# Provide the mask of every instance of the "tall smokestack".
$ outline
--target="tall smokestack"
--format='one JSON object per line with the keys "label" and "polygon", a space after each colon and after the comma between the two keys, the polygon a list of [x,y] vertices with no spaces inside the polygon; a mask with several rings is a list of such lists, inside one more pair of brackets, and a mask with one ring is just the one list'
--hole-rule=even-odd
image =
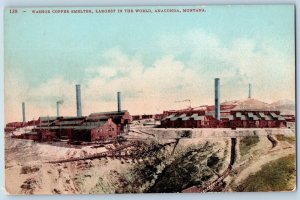
{"label": "tall smokestack", "polygon": [[118,106],[118,112],[121,112],[121,92],[117,92],[117,96]]}
{"label": "tall smokestack", "polygon": [[25,102],[22,102],[22,113],[23,123],[26,123],[25,110]]}
{"label": "tall smokestack", "polygon": [[220,120],[220,80],[219,78],[215,78],[215,118],[218,120]]}
{"label": "tall smokestack", "polygon": [[80,85],[76,85],[76,103],[77,113],[77,117],[81,117],[82,115],[81,100],[81,94]]}
{"label": "tall smokestack", "polygon": [[252,98],[252,86],[249,82],[249,89],[248,94],[248,98]]}
{"label": "tall smokestack", "polygon": [[59,117],[59,102],[56,102],[57,112],[57,117]]}
{"label": "tall smokestack", "polygon": [[58,107],[62,104],[63,104],[64,101],[62,100],[60,100],[56,102],[57,110],[57,117],[61,116],[60,115],[60,107]]}

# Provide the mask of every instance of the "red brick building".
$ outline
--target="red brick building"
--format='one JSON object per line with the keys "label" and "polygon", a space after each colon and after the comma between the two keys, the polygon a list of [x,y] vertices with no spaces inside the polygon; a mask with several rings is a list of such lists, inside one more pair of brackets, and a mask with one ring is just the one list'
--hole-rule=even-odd
{"label": "red brick building", "polygon": [[98,141],[111,140],[115,140],[118,136],[118,131],[117,126],[110,118],[108,121],[90,122],[89,121],[89,125],[85,125],[74,128],[74,130],[72,140],[75,141],[82,141],[91,142]]}
{"label": "red brick building", "polygon": [[7,123],[5,129],[4,127],[5,132],[11,132],[17,129],[18,128],[24,127],[26,125],[22,122],[10,122],[12,123]]}
{"label": "red brick building", "polygon": [[[113,115],[114,118],[111,118],[107,115],[96,115],[94,114],[87,117],[39,117],[39,125],[32,130],[38,134],[38,140],[43,141],[51,141],[55,140],[62,141],[67,141],[92,142],[106,140],[115,140],[121,132],[122,124],[127,124],[125,116],[122,120],[118,115]],[[113,120],[122,123],[117,125]]]}
{"label": "red brick building", "polygon": [[166,128],[234,128],[232,129],[239,128],[282,128],[287,126],[287,122],[290,118],[287,119],[281,115],[279,111],[250,110],[239,110],[235,109],[230,111],[226,111],[226,114],[221,114],[221,118],[219,122],[208,112],[200,111],[202,112],[194,111],[196,112],[190,111],[184,112],[180,111],[176,113],[175,111],[169,112],[163,112],[170,115],[164,117],[161,121],[161,127]]}

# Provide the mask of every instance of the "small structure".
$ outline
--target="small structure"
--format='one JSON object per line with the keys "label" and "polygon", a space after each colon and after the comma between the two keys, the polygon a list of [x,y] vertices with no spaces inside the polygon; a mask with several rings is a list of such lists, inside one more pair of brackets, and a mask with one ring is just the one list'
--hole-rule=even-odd
{"label": "small structure", "polygon": [[4,129],[5,132],[11,132],[16,130],[16,129],[24,127],[26,125],[22,122],[9,122],[11,123],[7,123],[5,128]]}

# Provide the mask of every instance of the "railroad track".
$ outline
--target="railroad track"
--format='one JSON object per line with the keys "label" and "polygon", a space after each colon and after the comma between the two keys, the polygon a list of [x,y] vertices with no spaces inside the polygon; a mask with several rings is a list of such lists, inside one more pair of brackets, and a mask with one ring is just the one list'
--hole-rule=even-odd
{"label": "railroad track", "polygon": [[[104,152],[98,153],[91,155],[81,157],[73,158],[64,159],[53,161],[48,161],[45,163],[60,163],[71,162],[83,160],[93,159],[105,157],[119,157],[122,155],[117,153],[124,149],[135,145],[135,143],[130,143],[132,144],[129,144],[118,147],[115,149]],[[125,156],[127,156],[126,154]]]}
{"label": "railroad track", "polygon": [[151,133],[146,132],[141,130],[130,130],[133,132],[141,134],[145,134],[150,136],[155,137],[155,135]]}
{"label": "railroad track", "polygon": [[184,193],[192,193],[190,192],[197,193],[205,193],[211,191],[217,186],[229,175],[232,170],[229,166],[222,174],[219,178],[210,183],[206,185],[202,188],[199,188],[195,186],[188,188],[182,191]]}
{"label": "railroad track", "polygon": [[[45,163],[62,163],[78,161],[85,160],[89,160],[103,158],[111,157],[114,158],[126,158],[139,159],[145,157],[154,156],[157,149],[157,148],[148,149],[147,152],[139,152],[132,154],[134,153],[129,153],[129,155],[126,151],[123,155],[120,151],[129,147],[135,146],[138,144],[134,142],[133,143],[121,146],[114,149],[99,153],[98,153],[91,155],[73,158],[64,159],[53,161],[48,161]],[[170,142],[160,145],[159,144],[159,148],[163,148],[170,145],[174,144],[176,142]]]}

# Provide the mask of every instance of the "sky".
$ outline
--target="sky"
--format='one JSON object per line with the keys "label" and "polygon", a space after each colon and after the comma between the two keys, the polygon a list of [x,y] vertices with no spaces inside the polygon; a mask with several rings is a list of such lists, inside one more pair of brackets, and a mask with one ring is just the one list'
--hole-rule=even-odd
{"label": "sky", "polygon": [[[76,116],[75,84],[80,84],[83,116],[95,112],[117,110],[117,90],[122,92],[122,108],[128,110],[131,114],[160,113],[164,110],[188,107],[188,102],[176,103],[174,102],[190,98],[192,106],[214,103],[214,78],[221,78],[221,101],[248,98],[248,83],[252,84],[252,97],[269,103],[283,99],[295,100],[295,52],[294,5],[279,5],[259,6],[197,6],[192,8],[203,8],[207,12],[181,13],[125,13],[105,14],[101,13],[85,14],[33,14],[31,9],[18,10],[18,14],[12,14],[6,9],[4,19],[5,111],[5,122],[22,121],[21,103],[26,102],[26,120],[36,119],[40,116],[56,116],[56,101],[64,100],[60,113],[65,116]],[[150,7],[154,10],[159,7]]]}

